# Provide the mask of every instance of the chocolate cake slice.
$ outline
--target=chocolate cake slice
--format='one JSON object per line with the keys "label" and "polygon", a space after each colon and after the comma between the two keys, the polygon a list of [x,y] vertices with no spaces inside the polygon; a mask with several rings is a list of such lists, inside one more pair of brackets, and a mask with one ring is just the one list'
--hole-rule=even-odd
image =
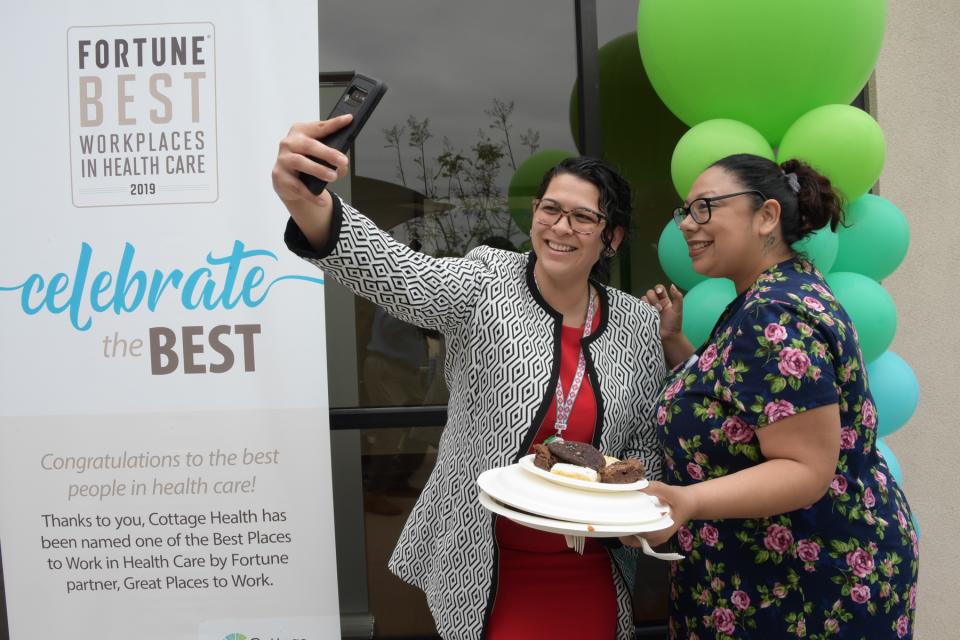
{"label": "chocolate cake slice", "polygon": [[639,460],[635,458],[628,458],[628,459],[613,463],[600,470],[600,482],[612,484],[629,484],[644,479],[645,471],[643,463]]}
{"label": "chocolate cake slice", "polygon": [[547,445],[549,452],[561,462],[587,467],[599,472],[606,464],[604,457],[597,449],[590,444],[572,441],[556,440]]}
{"label": "chocolate cake slice", "polygon": [[532,447],[535,453],[534,464],[536,467],[549,472],[553,465],[560,461],[552,455],[546,445],[542,444],[537,444]]}

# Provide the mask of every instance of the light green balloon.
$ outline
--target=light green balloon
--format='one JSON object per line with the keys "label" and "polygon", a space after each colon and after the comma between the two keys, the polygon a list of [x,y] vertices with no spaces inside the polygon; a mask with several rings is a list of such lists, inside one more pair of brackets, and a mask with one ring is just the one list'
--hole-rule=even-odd
{"label": "light green balloon", "polygon": [[728,304],[737,297],[735,286],[731,280],[724,278],[709,278],[696,285],[684,296],[683,307],[682,331],[694,346],[698,347],[704,343],[709,336],[714,326]]}
{"label": "light green balloon", "polygon": [[847,203],[867,192],[876,182],[882,170],[885,157],[885,140],[879,124],[865,111],[848,105],[833,104],[821,107],[808,112],[795,122],[785,134],[778,150],[778,162],[782,163],[790,158],[803,160],[829,179],[834,187],[841,193]]}
{"label": "light green balloon", "polygon": [[909,224],[901,211],[888,200],[874,194],[866,194],[849,204],[845,211],[846,226],[838,227],[839,249],[834,270],[861,273],[879,282],[897,269],[906,255],[910,238]]}
{"label": "light green balloon", "polygon": [[660,236],[657,249],[659,262],[668,278],[682,290],[688,291],[708,277],[698,273],[692,267],[687,244],[680,229],[674,221],[670,220],[665,226]]}
{"label": "light green balloon", "polygon": [[532,222],[532,201],[536,196],[543,178],[547,171],[563,160],[577,154],[568,151],[553,149],[544,149],[533,154],[520,164],[513,176],[508,188],[508,206],[511,215],[521,230],[529,233]]}
{"label": "light green balloon", "polygon": [[886,0],[805,0],[801,3],[765,0],[640,0],[637,17],[638,39],[645,70],[662,101],[682,120],[691,126],[710,119],[727,118],[744,122],[761,132],[775,146],[792,123],[809,110],[829,103],[849,104],[865,85],[876,62],[883,37]]}
{"label": "light green balloon", "polygon": [[671,162],[671,173],[674,185],[682,200],[689,195],[690,188],[698,176],[716,161],[734,154],[747,153],[774,160],[775,156],[771,146],[757,130],[741,122],[727,119],[715,119],[698,124],[685,133],[675,147]]}
{"label": "light green balloon", "polygon": [[823,275],[834,269],[838,253],[839,240],[838,234],[826,226],[792,245],[795,251],[805,254]]}
{"label": "light green balloon", "polygon": [[896,333],[897,321],[896,307],[890,295],[880,284],[868,277],[858,273],[846,272],[834,272],[827,275],[826,279],[832,291],[849,316],[858,334],[859,344],[865,363],[870,363],[888,349]]}

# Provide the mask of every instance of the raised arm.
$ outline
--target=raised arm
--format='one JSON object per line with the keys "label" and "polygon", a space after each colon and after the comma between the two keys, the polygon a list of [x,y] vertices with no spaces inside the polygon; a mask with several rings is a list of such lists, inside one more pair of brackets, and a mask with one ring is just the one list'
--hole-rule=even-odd
{"label": "raised arm", "polygon": [[[357,294],[386,309],[391,315],[418,326],[450,333],[470,315],[481,290],[495,275],[485,260],[492,250],[485,247],[475,249],[465,258],[435,258],[412,250],[383,232],[370,220],[326,190],[316,197],[300,182],[299,172],[306,172],[330,183],[347,171],[347,159],[337,151],[318,142],[315,138],[327,135],[348,123],[351,116],[343,116],[329,121],[295,124],[281,142],[272,174],[274,189],[291,215],[284,238],[290,249]],[[338,167],[336,172],[311,160],[308,155],[324,160]]]}

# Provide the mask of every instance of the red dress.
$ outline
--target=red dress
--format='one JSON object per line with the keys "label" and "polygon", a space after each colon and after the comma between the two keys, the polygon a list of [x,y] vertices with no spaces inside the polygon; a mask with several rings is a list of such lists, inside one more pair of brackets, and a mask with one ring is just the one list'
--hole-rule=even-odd
{"label": "red dress", "polygon": [[[610,559],[603,545],[588,537],[582,557],[568,548],[562,535],[547,533],[524,527],[504,518],[497,517],[495,534],[499,557],[497,590],[486,634],[486,640],[509,640],[615,638],[617,625],[617,603]],[[597,405],[589,378],[585,377],[577,396],[563,437],[568,440],[592,442],[596,421]],[[564,391],[569,390],[576,371],[583,329],[563,326],[562,332],[560,377]],[[552,404],[533,442],[537,445],[555,433],[556,402]],[[593,330],[599,325],[599,309],[594,317]]]}

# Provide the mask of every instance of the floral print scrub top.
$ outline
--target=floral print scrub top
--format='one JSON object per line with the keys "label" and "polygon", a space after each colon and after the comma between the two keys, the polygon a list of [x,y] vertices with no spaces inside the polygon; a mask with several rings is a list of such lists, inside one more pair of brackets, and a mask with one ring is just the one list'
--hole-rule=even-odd
{"label": "floral print scrub top", "polygon": [[875,446],[877,415],[868,387],[855,330],[820,275],[809,262],[794,257],[770,268],[728,306],[703,347],[669,376],[657,408],[657,422],[664,449],[667,483],[686,485],[730,474],[764,462],[755,430],[775,427],[778,420],[819,406],[838,404],[842,426],[840,456],[835,476],[825,496],[809,507],[769,518],[692,521],[677,531],[677,541],[686,559],[671,565],[669,637],[682,639],[773,638],[911,638],[915,613],[918,546],[908,504]]}

